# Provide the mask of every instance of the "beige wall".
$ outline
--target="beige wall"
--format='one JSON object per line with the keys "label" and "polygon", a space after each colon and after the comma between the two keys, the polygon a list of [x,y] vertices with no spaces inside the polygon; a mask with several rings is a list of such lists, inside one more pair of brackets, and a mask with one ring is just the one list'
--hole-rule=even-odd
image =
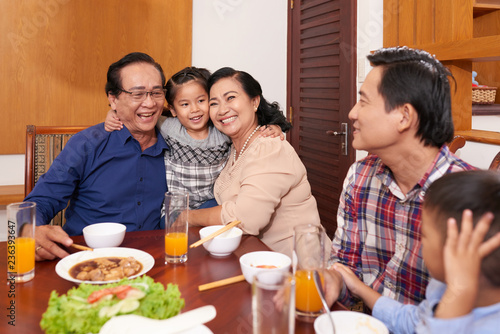
{"label": "beige wall", "polygon": [[167,77],[191,63],[192,0],[137,0],[131,1],[109,0],[26,0],[22,1],[0,0],[0,81],[2,85],[0,92],[1,109],[0,136],[0,154],[24,154],[26,125],[92,125],[103,121],[109,105],[104,92],[107,68],[110,64],[130,52],[137,51],[148,53],[162,65]]}

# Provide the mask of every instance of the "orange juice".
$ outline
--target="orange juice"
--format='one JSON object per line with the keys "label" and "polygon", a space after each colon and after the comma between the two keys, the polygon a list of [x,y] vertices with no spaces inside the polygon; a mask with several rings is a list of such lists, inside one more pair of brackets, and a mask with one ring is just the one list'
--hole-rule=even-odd
{"label": "orange juice", "polygon": [[35,265],[35,240],[32,238],[23,237],[15,238],[15,249],[16,255],[15,266],[15,270],[18,274],[22,274],[27,273],[33,270]]}
{"label": "orange juice", "polygon": [[171,233],[167,233],[165,236],[165,253],[170,256],[180,256],[186,254],[187,250],[188,238],[186,233],[175,232]]}
{"label": "orange juice", "polygon": [[300,311],[307,312],[319,312],[322,308],[322,303],[318,293],[316,287],[313,277],[313,272],[306,270],[298,270],[295,275],[296,285],[296,309]]}

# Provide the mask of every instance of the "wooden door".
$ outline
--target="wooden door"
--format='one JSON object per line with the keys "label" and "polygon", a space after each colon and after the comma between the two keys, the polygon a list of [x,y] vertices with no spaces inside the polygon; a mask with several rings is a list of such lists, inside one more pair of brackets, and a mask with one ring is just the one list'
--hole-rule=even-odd
{"label": "wooden door", "polygon": [[[347,171],[355,158],[355,153],[352,147],[351,125],[348,119],[348,113],[356,101],[356,1],[346,0],[289,0],[288,57],[287,117],[294,125],[287,138],[296,150],[306,167],[313,194],[317,201],[322,223],[331,238],[336,230],[336,217],[339,198]],[[328,135],[334,132],[342,132],[342,124],[346,125],[347,135]]]}

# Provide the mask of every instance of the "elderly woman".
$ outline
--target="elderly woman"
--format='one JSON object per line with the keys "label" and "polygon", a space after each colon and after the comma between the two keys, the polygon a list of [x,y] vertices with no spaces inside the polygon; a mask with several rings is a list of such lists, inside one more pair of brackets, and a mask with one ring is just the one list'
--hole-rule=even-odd
{"label": "elderly woman", "polygon": [[210,116],[216,128],[231,138],[232,142],[230,157],[214,186],[215,198],[220,205],[212,208],[190,211],[189,224],[201,226],[225,224],[235,220],[241,220],[240,227],[245,233],[258,236],[264,243],[272,249],[290,256],[293,248],[293,226],[307,223],[320,225],[320,220],[315,199],[312,195],[305,168],[296,152],[289,143],[278,138],[260,137],[257,132],[260,127],[273,123],[279,125],[284,132],[291,127],[276,103],[270,104],[263,98],[260,84],[248,73],[230,68],[221,68],[209,78],[210,104]]}

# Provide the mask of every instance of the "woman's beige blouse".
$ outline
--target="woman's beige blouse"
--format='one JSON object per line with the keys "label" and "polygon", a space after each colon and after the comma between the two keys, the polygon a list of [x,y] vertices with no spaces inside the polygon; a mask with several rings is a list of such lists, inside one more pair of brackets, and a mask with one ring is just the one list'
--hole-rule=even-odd
{"label": "woman's beige blouse", "polygon": [[[305,167],[294,149],[287,141],[283,141],[278,138],[257,137],[233,165],[234,146],[232,149],[229,160],[216,182],[214,191],[217,202],[222,204],[221,220],[224,225],[235,220],[241,220],[240,227],[245,233],[258,236],[267,246],[274,250],[291,256],[293,249],[293,230],[294,226],[307,223],[321,225],[316,201],[312,194]],[[328,247],[329,241],[326,236],[327,242]]]}

